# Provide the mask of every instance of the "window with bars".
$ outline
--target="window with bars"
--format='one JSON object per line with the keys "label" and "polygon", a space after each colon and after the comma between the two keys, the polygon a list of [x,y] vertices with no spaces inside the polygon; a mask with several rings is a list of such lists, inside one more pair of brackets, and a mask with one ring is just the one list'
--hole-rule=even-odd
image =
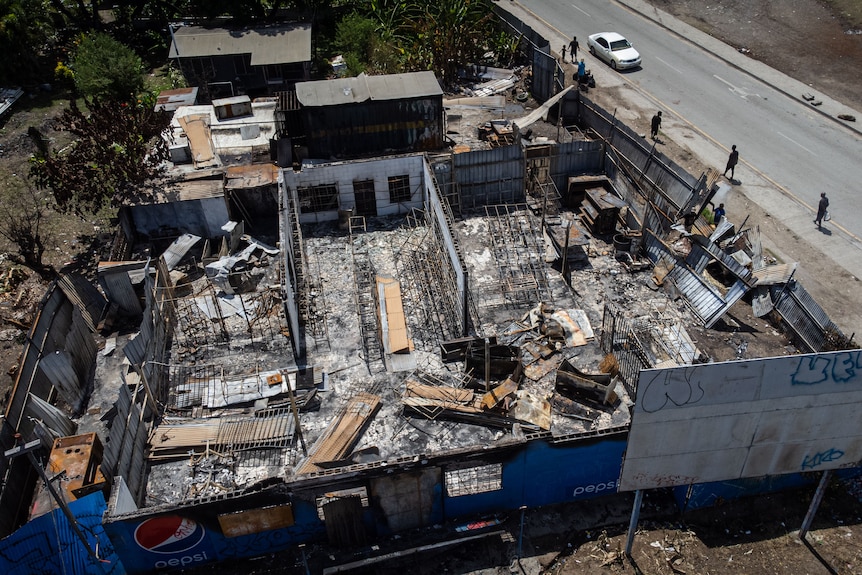
{"label": "window with bars", "polygon": [[328,184],[326,185],[299,187],[297,190],[299,205],[301,213],[307,213],[328,211],[332,211],[338,209],[338,187],[334,184]]}
{"label": "window with bars", "polygon": [[409,202],[411,199],[411,195],[409,175],[401,175],[399,176],[393,176],[388,178],[389,194],[391,203]]}
{"label": "window with bars", "polygon": [[491,464],[466,468],[448,470],[444,472],[444,479],[447,495],[453,497],[483,493],[502,489],[502,464]]}

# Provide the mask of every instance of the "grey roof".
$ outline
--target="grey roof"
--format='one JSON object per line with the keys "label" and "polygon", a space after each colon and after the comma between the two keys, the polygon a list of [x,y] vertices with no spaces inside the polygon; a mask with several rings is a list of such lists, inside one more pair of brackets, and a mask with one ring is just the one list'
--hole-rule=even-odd
{"label": "grey roof", "polygon": [[196,26],[182,26],[173,31],[169,58],[184,58],[244,54],[251,53],[251,66],[305,62],[311,60],[311,24],[293,24],[289,25],[237,30],[222,28],[208,28]]}
{"label": "grey roof", "polygon": [[442,96],[443,92],[433,72],[425,71],[409,73],[374,76],[362,74],[356,77],[304,82],[296,84],[297,99],[303,106],[329,106],[363,102],[369,100],[388,100],[434,96]]}

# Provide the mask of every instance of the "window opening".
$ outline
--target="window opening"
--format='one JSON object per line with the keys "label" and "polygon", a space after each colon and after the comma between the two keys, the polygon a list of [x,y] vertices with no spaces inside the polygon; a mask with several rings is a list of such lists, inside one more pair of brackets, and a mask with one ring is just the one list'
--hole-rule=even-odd
{"label": "window opening", "polygon": [[498,463],[467,468],[448,470],[444,472],[444,479],[447,495],[453,497],[483,493],[502,489],[502,464]]}
{"label": "window opening", "polygon": [[411,198],[411,192],[410,188],[409,175],[403,175],[399,176],[393,176],[388,178],[389,191],[390,195],[390,203],[410,202]]}
{"label": "window opening", "polygon": [[338,206],[338,190],[336,184],[328,184],[319,186],[299,187],[297,191],[300,209],[301,213],[307,213],[329,211],[336,210]]}

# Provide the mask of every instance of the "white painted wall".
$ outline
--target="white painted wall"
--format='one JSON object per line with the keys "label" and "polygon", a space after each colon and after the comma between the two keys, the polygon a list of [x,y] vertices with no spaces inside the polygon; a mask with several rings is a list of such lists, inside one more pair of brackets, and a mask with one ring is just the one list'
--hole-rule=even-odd
{"label": "white painted wall", "polygon": [[857,466],[862,459],[862,426],[859,415],[862,404],[862,351],[855,350],[641,371],[620,485],[622,491]]}
{"label": "white painted wall", "polygon": [[[402,156],[311,165],[306,165],[298,172],[288,169],[283,170],[284,185],[294,190],[300,187],[336,184],[338,189],[339,199],[339,209],[345,210],[355,207],[353,181],[373,180],[377,202],[377,212],[379,216],[395,215],[406,213],[414,207],[421,208],[424,200],[425,180],[426,175],[424,154],[414,154]],[[389,199],[388,177],[409,174],[412,193],[411,202],[392,204]],[[337,210],[302,214],[300,219],[302,223],[312,223],[337,220],[338,216]]]}

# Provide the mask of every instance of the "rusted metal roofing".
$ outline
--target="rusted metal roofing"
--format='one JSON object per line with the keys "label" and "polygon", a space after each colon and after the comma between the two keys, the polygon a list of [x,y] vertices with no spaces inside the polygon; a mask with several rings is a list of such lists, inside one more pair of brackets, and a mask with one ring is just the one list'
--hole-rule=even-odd
{"label": "rusted metal roofing", "polygon": [[266,164],[254,164],[239,166],[232,166],[227,168],[224,186],[225,190],[247,189],[267,186],[277,184],[279,167],[270,163]]}
{"label": "rusted metal roofing", "polygon": [[194,105],[197,99],[198,87],[181,88],[161,91],[158,96],[155,106],[155,111],[167,111],[172,112],[181,106]]}
{"label": "rusted metal roofing", "polygon": [[798,267],[798,262],[791,262],[793,263],[777,264],[768,266],[755,271],[753,275],[757,286],[780,284],[788,283]]}
{"label": "rusted metal roofing", "polygon": [[410,73],[370,76],[362,74],[356,77],[304,82],[296,84],[296,97],[302,105],[310,107],[331,106],[365,102],[370,100],[375,101],[442,96],[443,92],[433,72],[426,71]]}
{"label": "rusted metal roofing", "polygon": [[173,31],[169,58],[188,58],[246,54],[251,54],[251,66],[307,62],[311,60],[311,24],[295,24],[287,25],[238,30],[223,28],[208,28],[196,26],[181,26]]}

